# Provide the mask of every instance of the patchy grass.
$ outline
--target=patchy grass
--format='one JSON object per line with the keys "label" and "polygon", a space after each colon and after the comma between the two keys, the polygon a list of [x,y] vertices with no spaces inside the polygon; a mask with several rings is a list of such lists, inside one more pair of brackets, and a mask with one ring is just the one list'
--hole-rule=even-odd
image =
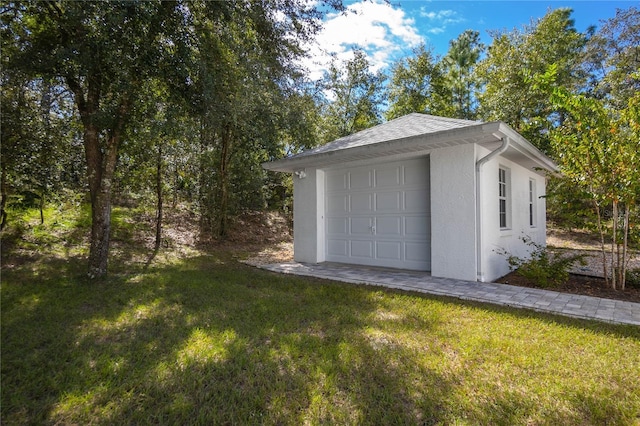
{"label": "patchy grass", "polygon": [[55,255],[36,256],[3,269],[1,296],[2,381],[1,402],[2,424],[361,424],[637,424],[640,416],[640,328],[576,320],[448,299],[269,273],[237,263],[228,251],[193,252],[182,256],[159,256],[147,267],[122,260],[106,280],[95,282],[84,278],[85,260],[80,256],[65,256],[63,238],[48,247]]}

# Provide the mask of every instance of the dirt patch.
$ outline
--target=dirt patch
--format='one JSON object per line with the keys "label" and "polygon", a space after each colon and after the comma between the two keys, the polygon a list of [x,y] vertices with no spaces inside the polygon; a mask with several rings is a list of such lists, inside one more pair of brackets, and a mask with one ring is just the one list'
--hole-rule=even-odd
{"label": "dirt patch", "polygon": [[585,250],[596,251],[600,250],[601,244],[598,237],[586,231],[580,230],[567,230],[548,226],[547,231],[547,246],[565,249]]}
{"label": "dirt patch", "polygon": [[[627,288],[623,291],[618,290],[614,290],[605,286],[605,282],[603,278],[594,277],[570,274],[569,280],[564,284],[558,287],[549,288],[549,290],[567,293],[584,295],[596,297],[640,303],[640,289],[634,288]],[[528,279],[517,274],[517,272],[513,272],[495,282],[518,286],[534,288],[541,288]]]}
{"label": "dirt patch", "polygon": [[269,212],[246,212],[234,218],[230,225],[227,236],[223,239],[215,236],[200,234],[197,246],[203,250],[223,250],[234,253],[241,257],[261,255],[264,259],[273,259],[273,261],[265,261],[261,263],[271,263],[289,261],[293,258],[293,240],[291,219],[281,212],[267,211]]}

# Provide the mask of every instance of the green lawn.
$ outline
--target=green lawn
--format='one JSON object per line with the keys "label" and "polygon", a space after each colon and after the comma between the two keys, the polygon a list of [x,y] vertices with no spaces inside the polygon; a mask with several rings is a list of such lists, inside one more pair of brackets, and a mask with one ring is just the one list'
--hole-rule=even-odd
{"label": "green lawn", "polygon": [[640,328],[582,321],[447,299],[268,273],[238,263],[222,251],[157,261],[148,268],[114,263],[109,278],[98,283],[84,279],[85,258],[66,254],[52,243],[50,256],[17,263],[3,269],[1,295],[2,369],[1,404],[2,424],[458,424],[550,424],[638,424],[640,420]]}

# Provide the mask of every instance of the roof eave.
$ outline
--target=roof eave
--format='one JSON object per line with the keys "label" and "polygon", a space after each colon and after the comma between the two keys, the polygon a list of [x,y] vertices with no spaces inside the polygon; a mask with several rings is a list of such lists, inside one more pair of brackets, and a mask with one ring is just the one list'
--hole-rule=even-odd
{"label": "roof eave", "polygon": [[499,132],[510,139],[510,146],[527,159],[535,164],[535,168],[544,169],[556,174],[558,174],[560,170],[553,160],[543,153],[526,139],[504,122],[499,122]]}
{"label": "roof eave", "polygon": [[440,147],[443,143],[450,146],[471,143],[467,139],[474,137],[484,137],[495,133],[498,129],[498,122],[493,123],[480,123],[476,125],[459,128],[449,129],[437,132],[408,137],[332,151],[297,157],[290,157],[263,163],[262,167],[268,171],[291,172],[307,167],[325,167],[330,165],[374,157],[381,157],[398,154],[417,152],[427,152]]}
{"label": "roof eave", "polygon": [[308,155],[295,156],[263,163],[262,167],[268,171],[291,172],[308,167],[325,167],[333,165],[371,158],[379,158],[387,156],[427,152],[445,146],[452,146],[477,142],[493,137],[497,140],[503,137],[509,137],[511,148],[530,163],[533,169],[544,169],[556,174],[559,172],[558,166],[549,158],[523,137],[504,122],[496,121],[497,122],[481,123],[461,128],[457,128],[365,145]]}

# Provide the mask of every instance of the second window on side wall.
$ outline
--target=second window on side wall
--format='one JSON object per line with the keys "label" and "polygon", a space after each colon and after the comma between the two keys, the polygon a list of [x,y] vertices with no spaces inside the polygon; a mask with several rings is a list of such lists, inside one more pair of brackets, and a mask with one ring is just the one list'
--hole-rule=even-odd
{"label": "second window on side wall", "polygon": [[509,174],[507,169],[503,168],[499,168],[499,221],[501,229],[507,229],[509,226]]}
{"label": "second window on side wall", "polygon": [[533,179],[529,179],[529,223],[530,227],[535,227],[536,225],[536,181]]}

